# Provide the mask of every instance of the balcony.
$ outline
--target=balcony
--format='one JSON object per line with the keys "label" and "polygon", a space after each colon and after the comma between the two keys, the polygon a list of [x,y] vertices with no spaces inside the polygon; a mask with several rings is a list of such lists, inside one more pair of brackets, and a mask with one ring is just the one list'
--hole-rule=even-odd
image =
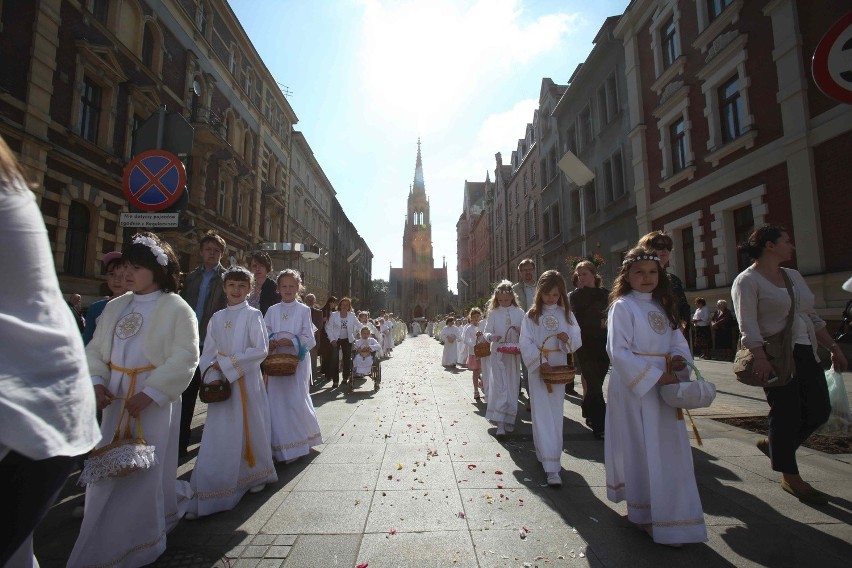
{"label": "balcony", "polygon": [[206,144],[223,145],[227,145],[227,127],[222,118],[211,109],[204,107],[194,107],[192,110],[191,122],[195,128],[195,137],[197,142]]}

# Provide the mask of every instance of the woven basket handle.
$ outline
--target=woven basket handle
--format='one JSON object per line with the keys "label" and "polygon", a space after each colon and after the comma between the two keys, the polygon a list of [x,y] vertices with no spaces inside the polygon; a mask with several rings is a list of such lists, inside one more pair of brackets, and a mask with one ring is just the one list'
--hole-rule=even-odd
{"label": "woven basket handle", "polygon": [[[539,350],[540,366],[543,362],[543,357],[544,353],[554,352],[562,350],[558,349],[546,349],[545,347],[547,340],[558,336],[558,333],[552,334],[546,337],[543,341]],[[567,343],[569,350],[569,354],[572,355],[572,361],[573,359],[573,351],[569,336]]]}
{"label": "woven basket handle", "polygon": [[296,341],[296,343],[297,355],[302,349],[301,342],[298,335],[294,333],[287,331],[278,331],[280,332],[275,332],[270,334],[270,339],[272,339],[272,336],[276,334],[277,333],[285,333],[294,337]]}

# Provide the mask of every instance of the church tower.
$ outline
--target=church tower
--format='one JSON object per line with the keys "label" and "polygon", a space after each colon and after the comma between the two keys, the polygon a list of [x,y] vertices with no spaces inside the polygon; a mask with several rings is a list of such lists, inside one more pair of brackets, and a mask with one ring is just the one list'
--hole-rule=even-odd
{"label": "church tower", "polygon": [[421,143],[418,138],[418,143],[413,184],[409,186],[406,217],[403,235],[403,268],[391,268],[389,282],[390,309],[407,322],[421,318],[431,318],[446,311],[447,305],[447,275],[446,262],[442,268],[434,268],[434,262],[429,198],[426,193],[421,152]]}

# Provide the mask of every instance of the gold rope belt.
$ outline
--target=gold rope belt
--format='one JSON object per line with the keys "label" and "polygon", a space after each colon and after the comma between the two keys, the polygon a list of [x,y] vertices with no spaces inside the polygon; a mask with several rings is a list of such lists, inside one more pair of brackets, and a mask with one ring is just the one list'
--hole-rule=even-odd
{"label": "gold rope belt", "polygon": [[[152,365],[136,368],[127,368],[121,367],[110,362],[109,367],[110,369],[121,372],[129,377],[130,382],[127,395],[123,399],[122,408],[121,412],[123,414],[126,407],[126,403],[135,393],[136,382],[138,374],[155,369],[157,367]],[[131,437],[130,424],[131,417],[128,412],[125,431],[125,437]],[[114,437],[116,440],[121,429],[121,413]],[[141,426],[141,421],[137,419],[137,434],[140,439],[142,437]]]}
{"label": "gold rope belt", "polygon": [[[245,446],[246,444],[244,458],[249,466],[253,468],[257,463],[253,454],[253,449],[251,444],[250,431],[248,419],[247,398],[245,387],[245,379],[244,375],[241,375],[236,382],[239,383],[241,403],[243,418],[243,422],[245,437]],[[226,354],[219,352],[219,356],[227,357]]]}

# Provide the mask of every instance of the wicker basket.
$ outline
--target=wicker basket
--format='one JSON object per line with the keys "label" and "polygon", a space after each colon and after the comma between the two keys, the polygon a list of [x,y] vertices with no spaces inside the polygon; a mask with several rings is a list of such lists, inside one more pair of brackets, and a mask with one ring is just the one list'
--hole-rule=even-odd
{"label": "wicker basket", "polygon": [[491,353],[491,347],[489,342],[485,341],[479,341],[474,346],[474,355],[479,358],[489,357]]}
{"label": "wicker basket", "polygon": [[[271,354],[264,360],[263,365],[264,372],[271,376],[291,376],[295,374],[299,361],[298,355],[286,353],[279,353],[277,354]],[[287,332],[279,332],[291,335],[295,338],[297,346],[297,350],[301,350],[301,343],[297,335]]]}
{"label": "wicker basket", "polygon": [[[550,366],[548,370],[540,369],[540,375],[547,388],[548,392],[552,393],[552,385],[566,384],[574,381],[576,369],[574,362],[574,356],[572,352],[568,352],[568,364],[564,365]],[[553,334],[544,339],[542,345],[539,349],[540,353],[540,365],[543,361],[544,354],[549,351],[554,351],[545,349],[545,345],[548,339],[558,336]],[[569,349],[571,348],[570,339],[568,342]]]}
{"label": "wicker basket", "polygon": [[225,377],[209,382],[205,382],[205,378],[211,370],[215,373],[221,374],[212,365],[203,372],[201,379],[201,383],[199,391],[199,397],[202,402],[208,404],[226,401],[231,397],[231,384]]}
{"label": "wicker basket", "polygon": [[128,414],[128,422],[124,437],[119,436],[122,420],[120,416],[118,426],[112,442],[103,447],[92,450],[86,460],[78,481],[79,485],[85,485],[109,478],[119,478],[127,476],[141,469],[147,469],[154,466],[157,462],[154,446],[150,444],[143,438],[141,420],[136,419],[136,438],[130,433],[129,424],[130,418]]}

